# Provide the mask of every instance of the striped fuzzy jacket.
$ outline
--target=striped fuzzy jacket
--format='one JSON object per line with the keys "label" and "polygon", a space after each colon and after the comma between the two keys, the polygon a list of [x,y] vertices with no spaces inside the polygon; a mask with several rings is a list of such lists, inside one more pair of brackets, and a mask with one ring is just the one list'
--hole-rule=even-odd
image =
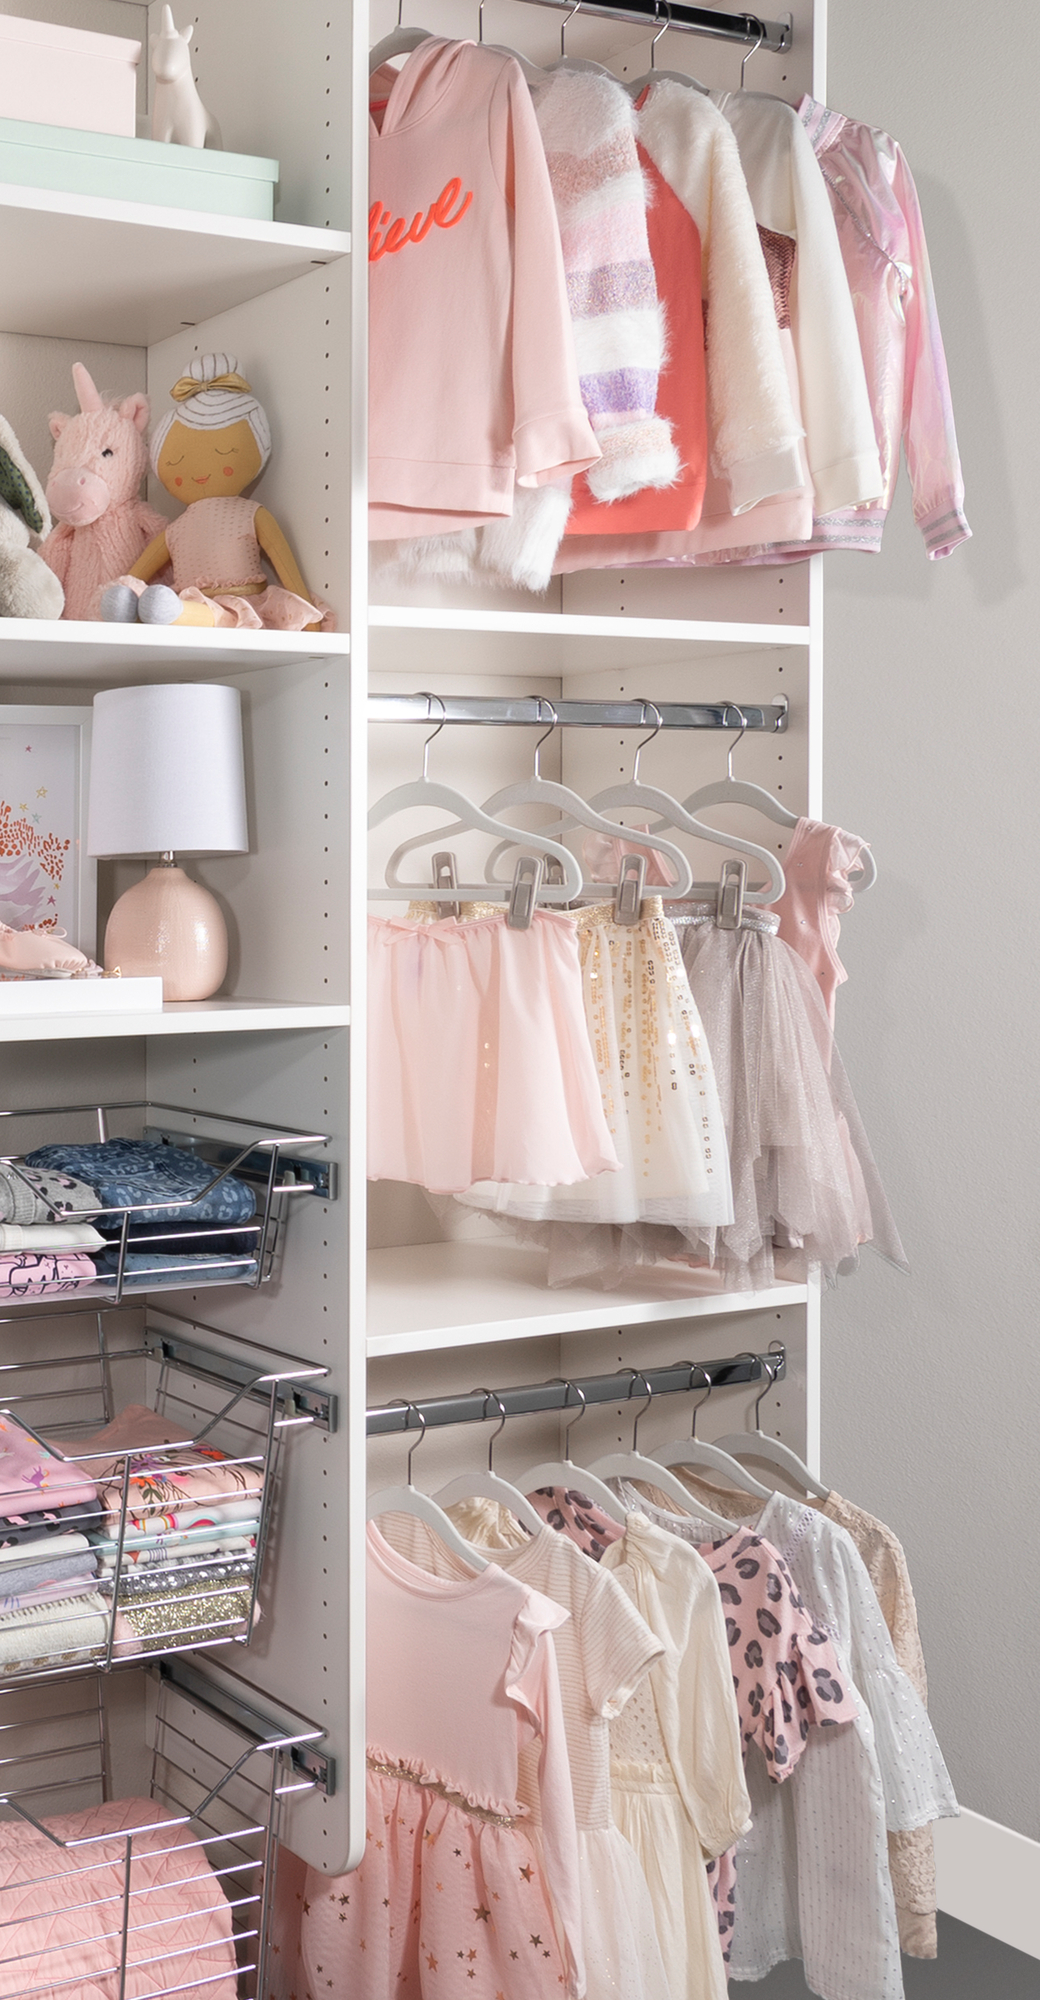
{"label": "striped fuzzy jacket", "polygon": [[588,473],[589,488],[598,500],[610,501],[646,487],[667,487],[678,474],[679,462],[669,423],[655,415],[659,371],[664,360],[666,332],[647,240],[645,187],[637,155],[635,108],[614,78],[587,71],[559,69],[531,86],[535,112],[544,145],[560,231],[582,398],[603,457]]}

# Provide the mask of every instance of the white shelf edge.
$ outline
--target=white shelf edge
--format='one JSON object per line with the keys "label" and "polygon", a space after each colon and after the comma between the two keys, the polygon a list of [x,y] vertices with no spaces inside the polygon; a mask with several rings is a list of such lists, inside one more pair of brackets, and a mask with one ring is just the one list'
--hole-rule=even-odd
{"label": "white shelf edge", "polygon": [[[577,1287],[550,1291],[534,1274],[543,1268],[538,1252],[517,1253],[532,1261],[531,1292],[538,1309],[524,1315],[515,1309],[517,1263],[508,1253],[490,1253],[502,1261],[513,1310],[495,1315],[493,1265],[477,1247],[470,1283],[485,1304],[486,1318],[367,1335],[366,1350],[369,1359],[516,1340],[696,1318],[716,1318],[805,1304],[809,1293],[806,1284],[781,1284],[751,1292],[681,1294],[663,1289],[643,1294],[596,1292]],[[386,1257],[391,1286],[412,1245],[402,1250],[370,1253],[369,1324],[378,1323],[381,1285],[378,1259]],[[466,1277],[457,1255],[463,1246],[422,1246],[426,1257],[447,1249],[450,1268],[441,1285],[454,1293]],[[430,1269],[422,1292],[428,1305],[435,1305],[439,1287],[437,1271]]]}
{"label": "white shelf edge", "polygon": [[537,612],[430,609],[422,607],[373,605],[368,609],[371,629],[485,633],[491,635],[517,634],[530,637],[541,637],[681,641],[697,643],[807,647],[810,641],[810,626],[644,618]]}
{"label": "white shelf edge", "polygon": [[285,224],[182,208],[79,195],[70,191],[42,189],[0,182],[0,207],[80,219],[206,236],[303,251],[323,250],[329,262],[350,254],[351,240],[347,232],[294,224]]}
{"label": "white shelf edge", "polygon": [[35,648],[79,649],[92,655],[100,650],[140,653],[143,659],[151,652],[177,653],[187,660],[212,655],[214,661],[233,663],[236,655],[280,656],[287,653],[304,660],[310,657],[349,656],[350,634],[335,632],[296,632],[226,630],[110,623],[104,621],[23,619],[0,619],[0,668],[2,672],[5,653],[27,646]]}
{"label": "white shelf edge", "polygon": [[160,1012],[143,1010],[88,1015],[6,1016],[0,1019],[0,1044],[63,1040],[83,1040],[187,1034],[270,1032],[282,1030],[339,1028],[350,1025],[350,1006],[319,1003],[275,1003],[229,1000],[201,1002],[167,1003]]}

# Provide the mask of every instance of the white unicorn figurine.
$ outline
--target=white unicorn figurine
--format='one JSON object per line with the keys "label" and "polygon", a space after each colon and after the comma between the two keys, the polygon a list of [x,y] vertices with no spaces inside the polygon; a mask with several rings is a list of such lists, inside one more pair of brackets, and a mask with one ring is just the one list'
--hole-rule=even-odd
{"label": "white unicorn figurine", "polygon": [[156,80],[152,117],[152,137],[156,141],[200,148],[223,149],[219,124],[202,102],[191,69],[189,46],[193,33],[193,24],[182,32],[175,27],[171,6],[167,4],[163,8],[160,34],[151,34],[151,66]]}

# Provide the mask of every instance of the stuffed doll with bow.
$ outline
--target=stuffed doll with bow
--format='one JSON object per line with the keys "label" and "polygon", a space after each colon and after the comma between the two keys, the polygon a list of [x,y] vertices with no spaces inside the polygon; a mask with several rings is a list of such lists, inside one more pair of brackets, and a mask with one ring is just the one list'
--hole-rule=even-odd
{"label": "stuffed doll with bow", "polygon": [[[297,630],[318,628],[325,610],[311,599],[284,532],[265,506],[244,496],[271,458],[271,436],[267,415],[230,354],[197,356],[171,392],[177,407],[159,423],[151,443],[151,466],[169,495],[185,504],[185,511],[158,534],[128,572],[102,596],[102,617],[128,622]],[[152,581],[168,563],[172,564],[173,588]],[[272,584],[264,568],[265,558],[278,581]]]}

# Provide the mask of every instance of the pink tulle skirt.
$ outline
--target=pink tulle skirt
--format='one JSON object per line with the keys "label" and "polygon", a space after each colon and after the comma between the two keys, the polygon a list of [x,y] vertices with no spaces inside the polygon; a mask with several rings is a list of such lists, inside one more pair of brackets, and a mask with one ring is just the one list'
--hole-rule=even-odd
{"label": "pink tulle skirt", "polygon": [[504,912],[463,920],[369,919],[369,1178],[405,1181],[442,1193],[466,1190],[476,1181],[570,1184],[618,1170],[618,1157],[606,1121],[585,1017],[576,928],[572,918],[552,911],[538,911],[528,930],[509,930]]}

